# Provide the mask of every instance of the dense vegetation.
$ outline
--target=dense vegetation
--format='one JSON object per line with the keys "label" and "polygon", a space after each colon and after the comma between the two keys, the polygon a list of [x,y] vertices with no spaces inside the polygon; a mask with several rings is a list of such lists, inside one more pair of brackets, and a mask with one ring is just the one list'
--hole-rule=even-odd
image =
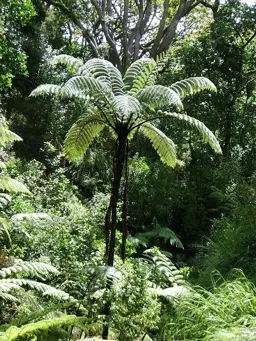
{"label": "dense vegetation", "polygon": [[189,340],[194,341],[250,341],[256,339],[256,236],[256,137],[255,133],[256,85],[256,6],[239,0],[213,1],[178,0],[99,1],[65,0],[0,0],[0,312],[0,341],[90,340],[149,341]]}

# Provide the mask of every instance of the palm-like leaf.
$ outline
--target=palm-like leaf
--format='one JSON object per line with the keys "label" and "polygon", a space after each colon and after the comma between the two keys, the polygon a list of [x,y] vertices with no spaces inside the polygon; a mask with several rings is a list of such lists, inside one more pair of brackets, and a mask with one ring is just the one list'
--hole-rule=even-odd
{"label": "palm-like leaf", "polygon": [[56,317],[52,319],[44,320],[32,323],[27,324],[19,328],[15,326],[12,326],[7,329],[5,333],[0,336],[0,341],[13,341],[19,339],[25,339],[29,336],[30,337],[34,336],[33,339],[37,339],[35,335],[39,333],[45,332],[51,329],[57,328],[63,326],[76,326],[85,331],[84,323],[86,318],[82,317],[78,317],[73,315],[65,315],[61,317]]}
{"label": "palm-like leaf", "polygon": [[78,73],[84,76],[86,76],[93,77],[106,85],[107,87],[111,89],[114,95],[116,96],[124,94],[123,89],[124,85],[120,71],[116,68],[114,67],[112,63],[103,59],[99,59],[95,58],[96,59],[92,59],[87,62],[81,67],[80,68]]}
{"label": "palm-like leaf", "polygon": [[10,178],[8,175],[4,174],[0,174],[0,190],[2,191],[6,191],[12,193],[30,193],[26,186],[17,180],[15,179]]}
{"label": "palm-like leaf", "polygon": [[62,93],[62,87],[58,85],[50,84],[42,84],[44,85],[40,85],[35,89],[31,92],[30,96],[34,96],[51,95],[61,95]]}
{"label": "palm-like leaf", "polygon": [[66,67],[76,73],[83,64],[83,62],[82,60],[69,55],[64,54],[60,54],[62,55],[55,56],[52,61],[52,64],[60,64],[66,66]]}
{"label": "palm-like leaf", "polygon": [[222,152],[221,148],[215,136],[205,125],[205,124],[198,120],[185,114],[171,113],[164,112],[164,115],[168,118],[172,118],[179,121],[183,121],[184,125],[189,129],[195,129],[202,136],[205,143],[209,143],[209,144],[213,149],[217,153],[221,154]]}
{"label": "palm-like leaf", "polygon": [[13,132],[9,130],[5,124],[1,124],[1,120],[0,123],[0,145],[2,146],[6,146],[6,144],[16,141],[22,141],[22,138]]}
{"label": "palm-like leaf", "polygon": [[76,76],[68,80],[63,87],[63,90],[67,92],[68,94],[79,97],[84,99],[88,96],[92,98],[96,101],[101,101],[108,102],[109,98],[113,98],[114,96],[111,90],[105,83],[98,80],[92,77],[86,76]]}
{"label": "palm-like leaf", "polygon": [[169,88],[173,90],[182,98],[189,95],[192,95],[201,91],[205,90],[209,90],[214,92],[218,91],[217,90],[215,86],[208,78],[202,77],[191,77],[177,82],[171,85]]}
{"label": "palm-like leaf", "polygon": [[161,85],[154,85],[152,86],[148,86],[142,89],[136,94],[136,98],[140,101],[142,105],[148,106],[154,109],[158,109],[165,108],[172,106],[175,106],[180,110],[184,109],[180,98],[178,94],[173,90]]}
{"label": "palm-like leaf", "polygon": [[139,90],[148,85],[152,85],[152,80],[151,76],[157,65],[157,63],[152,59],[148,58],[144,58],[136,61],[128,68],[125,74],[124,79],[124,89],[132,95],[138,92]]}
{"label": "palm-like leaf", "polygon": [[171,167],[175,166],[177,161],[176,156],[175,146],[172,140],[169,138],[161,131],[157,128],[148,122],[141,124],[140,131],[148,138],[149,138],[154,148],[157,152],[162,162]]}
{"label": "palm-like leaf", "polygon": [[68,133],[64,143],[64,150],[65,154],[70,161],[75,161],[82,157],[93,140],[103,128],[104,128],[105,124],[101,117],[98,113],[94,113],[92,110],[88,110],[88,113],[79,119],[71,128]]}

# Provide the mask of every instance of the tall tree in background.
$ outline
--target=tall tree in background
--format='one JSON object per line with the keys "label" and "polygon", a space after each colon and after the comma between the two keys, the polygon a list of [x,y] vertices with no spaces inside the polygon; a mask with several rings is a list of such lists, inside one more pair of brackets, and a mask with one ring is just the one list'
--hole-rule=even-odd
{"label": "tall tree in background", "polygon": [[131,63],[146,55],[155,58],[168,50],[175,38],[178,25],[187,15],[200,5],[210,8],[215,16],[218,10],[219,4],[219,0],[183,0],[177,1],[163,0],[159,1],[153,0],[139,0],[133,1],[127,0],[121,1],[103,0],[99,1],[95,0],[87,1],[75,0],[77,1],[63,0],[44,0],[48,5],[52,6],[66,17],[74,27],[78,28],[88,47],[91,51],[93,57],[104,57],[108,59],[123,73],[125,72]]}

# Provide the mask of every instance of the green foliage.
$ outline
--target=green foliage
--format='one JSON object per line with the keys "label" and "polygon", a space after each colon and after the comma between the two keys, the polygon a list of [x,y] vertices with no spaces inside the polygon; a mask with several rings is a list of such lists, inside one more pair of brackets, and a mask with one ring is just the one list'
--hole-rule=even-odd
{"label": "green foliage", "polygon": [[217,285],[218,280],[223,280],[217,272],[213,277],[216,284],[212,292],[204,289],[195,287],[190,293],[185,300],[181,301],[177,307],[174,315],[169,317],[169,320],[164,327],[165,331],[164,335],[161,340],[167,340],[171,338],[178,340],[222,340],[230,340],[234,341],[238,340],[247,341],[255,339],[255,311],[256,307],[255,294],[255,286],[239,271],[233,272],[233,279],[224,281],[220,286]]}
{"label": "green foliage", "polygon": [[122,279],[116,285],[111,299],[113,303],[111,307],[112,316],[112,320],[111,324],[116,332],[118,339],[126,341],[132,341],[139,337],[141,338],[150,332],[156,330],[160,319],[160,305],[156,298],[148,294],[147,285],[147,280],[149,277],[149,272],[147,268],[144,264],[140,262],[136,264],[128,264],[123,268],[122,275]]}
{"label": "green foliage", "polygon": [[[85,327],[83,326],[84,318],[70,315],[64,316],[47,320],[43,320],[25,325],[19,328],[15,326],[8,328],[5,332],[0,334],[0,341],[24,340],[37,340],[37,335],[43,334],[46,338],[49,330],[53,332],[59,327],[71,326],[76,326],[83,330]],[[50,334],[50,340],[54,339]]]}

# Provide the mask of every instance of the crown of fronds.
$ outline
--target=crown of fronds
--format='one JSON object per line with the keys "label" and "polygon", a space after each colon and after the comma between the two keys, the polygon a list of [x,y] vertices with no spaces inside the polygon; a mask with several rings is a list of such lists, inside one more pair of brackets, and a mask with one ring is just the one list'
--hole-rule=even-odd
{"label": "crown of fronds", "polygon": [[50,95],[54,94],[66,97],[76,97],[83,100],[87,107],[86,111],[71,128],[64,143],[64,150],[67,157],[71,162],[81,158],[93,140],[104,127],[108,126],[115,136],[119,136],[121,127],[125,129],[128,138],[132,138],[136,129],[140,126],[140,131],[150,140],[163,162],[172,167],[176,164],[175,144],[151,123],[147,122],[157,118],[161,115],[181,121],[187,128],[193,128],[201,133],[205,142],[209,143],[215,151],[221,152],[217,139],[201,122],[184,115],[173,113],[163,113],[159,110],[175,109],[180,110],[184,109],[180,98],[206,89],[216,91],[214,84],[205,77],[192,77],[176,83],[169,87],[155,84],[156,74],[166,56],[164,54],[157,62],[147,57],[136,61],[129,67],[122,80],[120,72],[109,62],[102,59],[91,59],[82,66],[81,61],[66,55],[55,57],[55,63],[62,63],[77,73],[62,85],[56,85],[48,84],[39,86],[30,94],[36,96],[45,94]]}

